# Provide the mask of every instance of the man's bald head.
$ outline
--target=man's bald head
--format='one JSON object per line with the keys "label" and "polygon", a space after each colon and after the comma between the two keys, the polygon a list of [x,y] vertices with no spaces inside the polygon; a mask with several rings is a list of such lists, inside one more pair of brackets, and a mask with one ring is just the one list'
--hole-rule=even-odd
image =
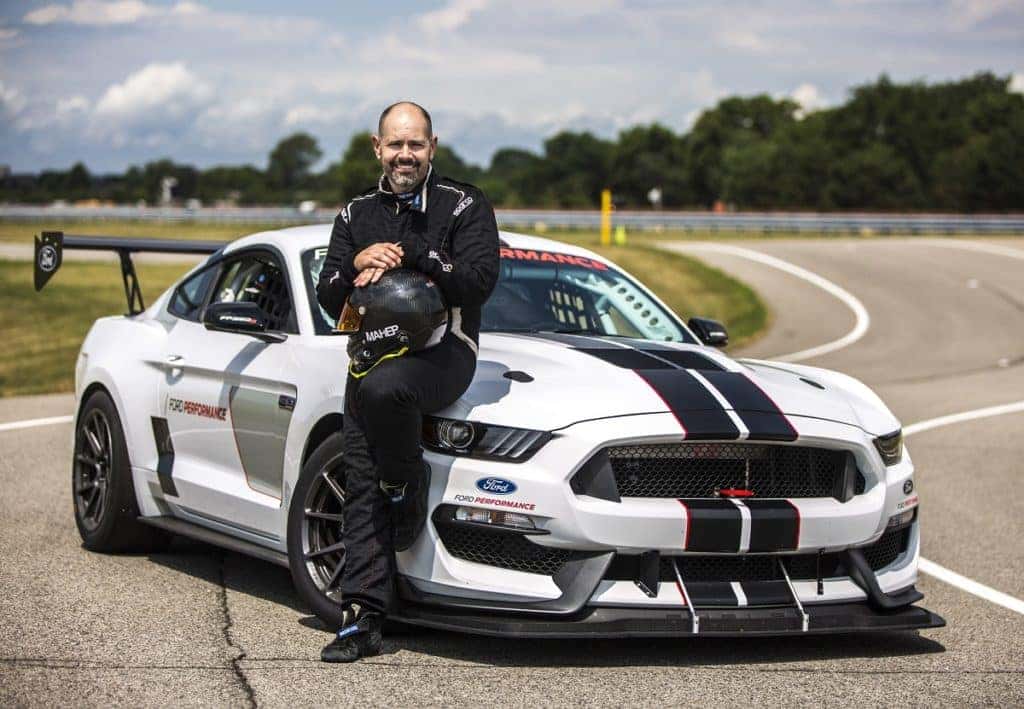
{"label": "man's bald head", "polygon": [[407,192],[422,181],[428,174],[438,140],[433,136],[430,117],[426,110],[417,104],[403,101],[394,104],[385,109],[379,120],[378,135],[372,136],[373,147],[377,158],[381,163],[384,174],[395,192]]}
{"label": "man's bald head", "polygon": [[385,108],[381,114],[378,123],[378,135],[383,135],[385,121],[393,111],[414,111],[419,113],[425,121],[426,125],[426,132],[428,137],[432,137],[432,120],[428,111],[418,104],[410,101],[399,101]]}

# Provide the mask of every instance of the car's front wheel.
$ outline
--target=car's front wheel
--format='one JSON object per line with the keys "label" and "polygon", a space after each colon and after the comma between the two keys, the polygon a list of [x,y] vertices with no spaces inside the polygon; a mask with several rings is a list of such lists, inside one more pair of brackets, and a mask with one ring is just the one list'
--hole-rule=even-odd
{"label": "car's front wheel", "polygon": [[311,609],[314,614],[332,627],[340,625],[342,616],[340,583],[345,560],[345,549],[342,538],[343,525],[342,510],[345,494],[345,479],[341,462],[342,450],[342,434],[338,432],[330,436],[316,448],[303,467],[290,503],[287,534],[289,564],[295,587],[300,597]]}
{"label": "car's front wheel", "polygon": [[99,552],[151,552],[166,549],[171,536],[160,530],[138,522],[139,511],[132,479],[130,462],[120,417],[113,402],[105,391],[96,391],[89,396],[82,408],[76,424],[72,470],[72,490],[75,520],[85,548]]}

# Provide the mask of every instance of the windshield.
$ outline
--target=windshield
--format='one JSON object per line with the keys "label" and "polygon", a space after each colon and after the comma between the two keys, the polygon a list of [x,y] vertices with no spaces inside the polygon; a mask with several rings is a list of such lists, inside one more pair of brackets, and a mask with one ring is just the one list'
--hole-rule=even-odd
{"label": "windshield", "polygon": [[631,279],[605,263],[582,256],[526,249],[502,248],[499,280],[493,293],[483,308],[481,331],[526,331],[568,332],[693,343],[693,339],[677,322],[674,316],[657,303],[648,292]]}
{"label": "windshield", "polygon": [[[553,252],[507,248],[502,247],[498,284],[482,310],[481,332],[566,332],[691,343],[696,342],[678,323],[675,317],[655,301],[648,292],[622,273],[602,262],[585,257]],[[335,322],[317,303],[315,288],[327,251],[326,246],[304,252],[302,258],[317,334],[331,334]]]}

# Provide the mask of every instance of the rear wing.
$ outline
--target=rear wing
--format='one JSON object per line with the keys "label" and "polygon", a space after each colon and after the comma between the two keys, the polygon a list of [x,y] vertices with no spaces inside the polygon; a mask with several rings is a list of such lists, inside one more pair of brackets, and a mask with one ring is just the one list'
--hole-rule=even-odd
{"label": "rear wing", "polygon": [[121,271],[130,315],[140,314],[145,309],[131,254],[138,253],[215,254],[229,242],[172,240],[151,238],[98,236],[65,234],[58,231],[43,232],[34,239],[34,286],[38,293],[62,265],[63,249],[72,249],[116,252],[120,258]]}

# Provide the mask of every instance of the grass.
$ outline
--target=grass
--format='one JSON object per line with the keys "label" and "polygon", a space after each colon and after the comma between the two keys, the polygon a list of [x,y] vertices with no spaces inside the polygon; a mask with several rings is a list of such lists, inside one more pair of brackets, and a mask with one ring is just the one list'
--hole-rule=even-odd
{"label": "grass", "polygon": [[232,240],[245,235],[269,229],[280,228],[280,224],[259,223],[249,224],[140,221],[85,221],[81,220],[44,222],[31,221],[0,220],[0,243],[21,243],[29,245],[33,244],[33,236],[43,231],[63,231],[67,233],[112,236],[148,237],[170,239],[211,240]]}
{"label": "grass", "polygon": [[[120,271],[116,263],[67,261],[41,294],[33,291],[31,261],[0,261],[0,392],[0,396],[72,391],[75,359],[82,341],[93,321],[100,316],[123,313],[126,307]],[[695,315],[717,319],[727,326],[733,346],[748,341],[765,329],[770,316],[755,292],[731,277],[694,259],[656,249],[649,240],[631,239],[628,247],[600,247],[597,232],[559,232],[552,237],[591,248],[617,263],[651,287],[659,297],[684,318]],[[47,229],[63,227],[73,233],[213,240],[227,240],[273,226],[267,225],[176,224],[131,222],[79,222],[60,225],[45,225]],[[136,265],[145,301],[147,305],[190,267],[185,264]],[[0,222],[0,241],[30,243],[32,234],[40,232],[40,225]]]}
{"label": "grass", "polygon": [[[0,261],[0,324],[0,396],[8,396],[71,391],[76,357],[84,336],[96,318],[126,312],[126,303],[119,266],[114,262],[66,262],[41,293],[34,292],[32,261]],[[137,270],[145,301],[148,305],[191,266],[185,263],[172,265],[139,265]]]}

